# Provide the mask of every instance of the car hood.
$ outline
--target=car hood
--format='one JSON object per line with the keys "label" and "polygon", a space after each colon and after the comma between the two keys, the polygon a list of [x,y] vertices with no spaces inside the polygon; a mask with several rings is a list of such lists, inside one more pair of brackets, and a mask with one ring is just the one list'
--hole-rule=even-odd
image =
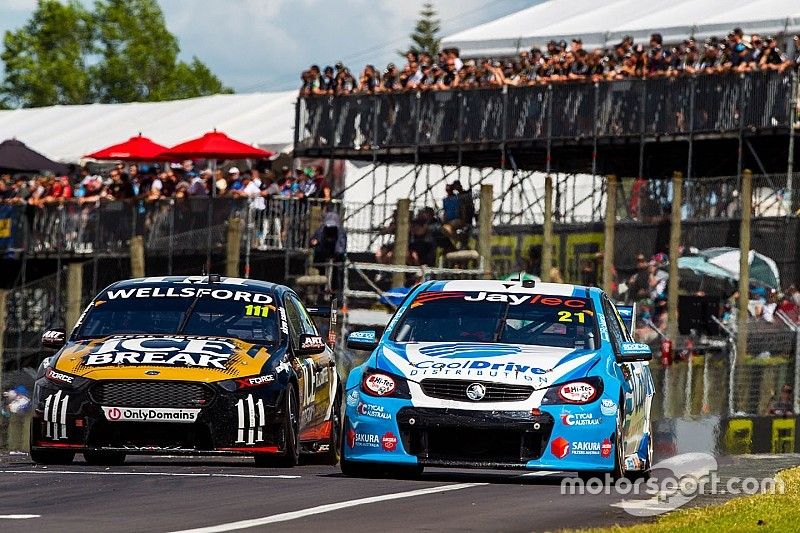
{"label": "car hood", "polygon": [[91,379],[142,379],[210,382],[260,374],[271,355],[264,346],[250,344],[236,339],[216,337],[169,335],[115,335],[103,338],[77,341],[68,344],[50,363],[55,369],[73,375]]}
{"label": "car hood", "polygon": [[593,350],[532,345],[473,343],[397,343],[389,342],[379,347],[375,355],[377,368],[403,376],[413,381],[419,381],[428,378],[464,380],[474,381],[478,380],[495,381],[531,385],[538,389],[574,378],[584,377],[600,358],[599,354]]}

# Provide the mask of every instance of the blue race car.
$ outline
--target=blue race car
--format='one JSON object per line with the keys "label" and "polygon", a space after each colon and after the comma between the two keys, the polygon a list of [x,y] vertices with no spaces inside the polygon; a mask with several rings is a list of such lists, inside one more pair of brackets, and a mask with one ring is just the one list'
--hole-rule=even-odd
{"label": "blue race car", "polygon": [[648,362],[653,356],[648,345],[635,343],[610,298],[598,288],[524,281],[457,280],[424,282],[413,290],[398,309],[380,339],[374,331],[355,331],[347,337],[348,348],[372,351],[365,362],[351,371],[346,384],[346,405],[341,460],[343,474],[357,476],[419,474],[425,466],[447,467],[512,468],[577,472],[586,475],[609,473],[614,477],[647,474],[652,463],[650,408],[654,389]]}

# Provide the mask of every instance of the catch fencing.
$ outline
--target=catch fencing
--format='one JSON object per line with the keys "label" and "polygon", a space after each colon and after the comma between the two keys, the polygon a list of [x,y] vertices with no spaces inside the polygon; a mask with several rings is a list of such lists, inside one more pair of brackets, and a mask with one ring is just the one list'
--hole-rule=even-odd
{"label": "catch fencing", "polygon": [[[775,410],[786,408],[779,402],[787,402],[790,410],[797,414],[800,409],[800,327],[785,318],[776,317],[775,323],[751,320],[748,324],[748,350],[746,354],[736,354],[736,333],[734,324],[724,325],[725,331],[721,337],[698,344],[697,349],[683,354],[689,359],[669,366],[660,366],[657,356],[650,365],[656,386],[653,409],[655,419],[717,415],[725,417],[776,415]],[[781,398],[781,391],[786,385],[792,388],[785,398]]]}

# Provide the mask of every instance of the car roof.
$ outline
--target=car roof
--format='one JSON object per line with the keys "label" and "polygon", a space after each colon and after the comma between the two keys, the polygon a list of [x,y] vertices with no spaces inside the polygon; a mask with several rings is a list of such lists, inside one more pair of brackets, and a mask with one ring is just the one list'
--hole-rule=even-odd
{"label": "car roof", "polygon": [[155,277],[134,278],[130,279],[118,281],[110,285],[108,288],[130,288],[139,287],[144,285],[156,287],[161,286],[165,287],[173,285],[184,285],[188,284],[197,285],[211,285],[232,290],[247,290],[255,292],[272,293],[272,292],[281,293],[285,291],[292,291],[287,286],[260,280],[220,276],[218,282],[209,283],[208,276],[157,276]]}
{"label": "car roof", "polygon": [[556,296],[571,296],[587,298],[592,294],[603,292],[597,288],[571,284],[538,282],[511,280],[454,280],[450,281],[434,281],[422,290],[435,292],[462,291],[527,294],[536,294]]}

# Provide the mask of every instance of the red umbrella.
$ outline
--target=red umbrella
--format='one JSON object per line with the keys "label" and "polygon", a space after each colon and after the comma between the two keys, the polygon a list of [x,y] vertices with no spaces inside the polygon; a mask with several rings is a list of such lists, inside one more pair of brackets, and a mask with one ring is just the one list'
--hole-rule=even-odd
{"label": "red umbrella", "polygon": [[199,138],[190,140],[174,146],[161,154],[163,158],[182,159],[202,158],[207,159],[241,159],[270,157],[273,153],[232,139],[223,133],[214,130]]}
{"label": "red umbrella", "polygon": [[89,158],[107,160],[145,161],[161,159],[159,155],[168,150],[168,148],[154,142],[140,133],[138,136],[132,137],[127,141],[107,147],[85,156]]}

